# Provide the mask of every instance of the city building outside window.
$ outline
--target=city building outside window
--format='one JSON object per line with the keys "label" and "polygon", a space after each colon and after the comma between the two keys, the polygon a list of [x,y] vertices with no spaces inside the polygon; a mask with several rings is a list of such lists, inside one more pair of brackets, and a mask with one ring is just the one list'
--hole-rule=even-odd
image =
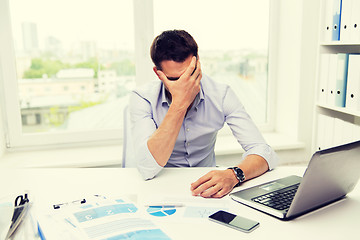
{"label": "city building outside window", "polygon": [[[270,0],[245,1],[229,0],[220,1],[206,0],[197,1],[185,0],[181,1],[149,0],[154,5],[150,10],[142,6],[141,0],[104,0],[100,1],[70,0],[57,1],[53,0],[7,0],[0,3],[2,24],[0,29],[7,37],[1,40],[0,52],[9,62],[2,62],[0,67],[5,70],[1,79],[6,90],[3,97],[5,102],[7,125],[7,145],[10,147],[110,140],[118,140],[122,139],[123,109],[128,103],[129,94],[136,86],[136,67],[144,68],[136,58],[135,48],[136,36],[147,23],[153,26],[154,32],[147,38],[152,39],[162,31],[170,29],[184,29],[191,33],[198,43],[203,72],[215,80],[227,83],[234,89],[247,110],[258,125],[265,125],[269,122],[268,95],[268,56]],[[146,22],[141,19],[141,13],[151,10],[152,22]],[[149,45],[139,50],[144,58],[149,58]],[[155,74],[147,80],[156,80]],[[135,21],[136,15],[140,17],[140,21]],[[192,6],[193,11],[188,11],[188,6]]]}

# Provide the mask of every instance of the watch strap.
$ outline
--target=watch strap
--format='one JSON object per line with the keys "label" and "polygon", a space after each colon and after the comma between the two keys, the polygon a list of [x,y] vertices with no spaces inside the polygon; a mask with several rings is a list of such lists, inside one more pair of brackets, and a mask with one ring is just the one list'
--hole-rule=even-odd
{"label": "watch strap", "polygon": [[234,173],[239,182],[233,187],[238,187],[241,183],[242,182],[245,180],[245,176],[243,172],[240,168],[236,167],[229,167],[231,168],[227,168],[233,170]]}

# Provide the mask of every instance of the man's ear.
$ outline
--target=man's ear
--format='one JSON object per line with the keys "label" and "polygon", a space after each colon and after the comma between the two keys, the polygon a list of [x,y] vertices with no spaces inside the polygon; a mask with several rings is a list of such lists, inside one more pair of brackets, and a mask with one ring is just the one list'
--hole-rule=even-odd
{"label": "man's ear", "polygon": [[153,70],[159,79],[160,79],[160,77],[158,73],[157,72],[158,70],[156,66],[155,67],[154,65]]}

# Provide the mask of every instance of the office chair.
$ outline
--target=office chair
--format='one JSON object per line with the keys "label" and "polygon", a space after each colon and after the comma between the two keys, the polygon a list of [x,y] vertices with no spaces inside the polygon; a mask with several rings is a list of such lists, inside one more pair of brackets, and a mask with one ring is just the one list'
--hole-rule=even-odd
{"label": "office chair", "polygon": [[135,156],[134,146],[133,146],[131,130],[131,124],[129,110],[127,105],[124,109],[123,114],[123,145],[122,164],[122,168],[125,168],[136,167]]}

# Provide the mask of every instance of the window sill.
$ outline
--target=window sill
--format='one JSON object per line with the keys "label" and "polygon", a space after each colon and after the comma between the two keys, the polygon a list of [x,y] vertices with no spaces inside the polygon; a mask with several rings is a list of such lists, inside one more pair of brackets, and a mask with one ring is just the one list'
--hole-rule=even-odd
{"label": "window sill", "polygon": [[[268,144],[276,151],[285,150],[300,149],[305,147],[304,143],[297,140],[286,135],[274,132],[268,132],[262,134]],[[244,151],[236,140],[232,135],[223,135],[218,137],[215,148],[215,154],[218,156],[236,154],[243,153]]]}
{"label": "window sill", "polygon": [[49,168],[62,168],[93,167],[120,166],[122,159],[122,147],[119,143],[118,145],[98,146],[93,146],[77,148],[68,148],[45,150],[29,151],[7,152],[0,158],[0,167],[30,168],[34,167]]}
{"label": "window sill", "polygon": [[[119,144],[113,145],[92,147],[70,148],[35,151],[7,152],[0,158],[0,167],[21,168],[31,168],[35,167],[48,168],[61,168],[94,167],[120,167],[122,159],[122,146]],[[277,133],[264,133],[263,136],[269,144],[275,151],[282,150],[288,150],[304,148],[305,144],[298,141]],[[218,137],[215,149],[216,156],[222,156],[234,154],[240,154],[244,152],[241,147],[232,135],[225,136],[223,135]]]}

